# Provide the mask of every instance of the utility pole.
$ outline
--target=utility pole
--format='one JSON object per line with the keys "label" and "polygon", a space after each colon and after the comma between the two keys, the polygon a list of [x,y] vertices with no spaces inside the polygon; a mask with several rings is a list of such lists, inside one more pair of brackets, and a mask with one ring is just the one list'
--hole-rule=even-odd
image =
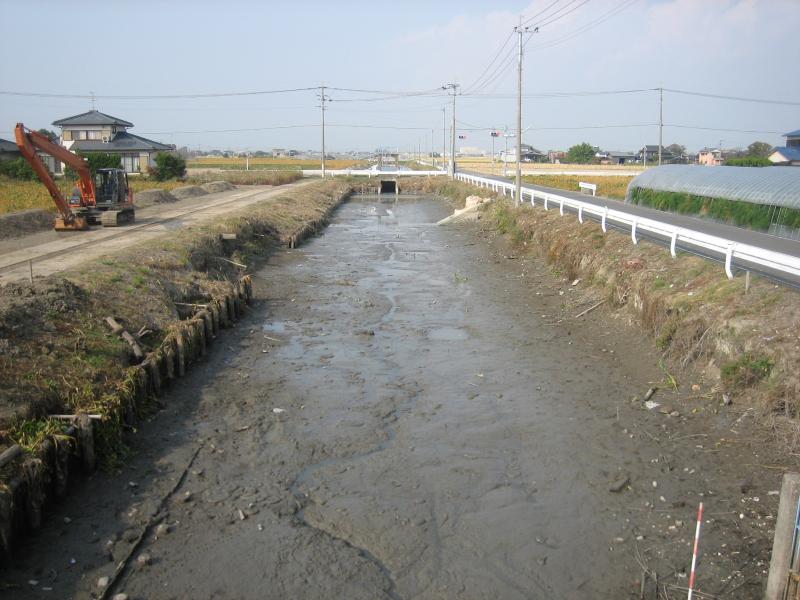
{"label": "utility pole", "polygon": [[663,88],[659,87],[660,97],[660,104],[659,127],[659,137],[658,160],[658,165],[661,166],[662,164],[662,156],[663,134]]}
{"label": "utility pole", "polygon": [[325,165],[325,156],[326,152],[325,145],[325,107],[326,103],[331,101],[330,97],[325,95],[325,87],[323,84],[320,88],[320,92],[319,96],[321,103],[321,143],[322,147],[321,166],[321,170],[322,178],[324,179],[326,174]]}
{"label": "utility pole", "polygon": [[452,116],[451,139],[450,176],[454,179],[456,168],[455,156],[456,122],[455,116],[456,104],[456,97],[460,84],[456,83],[449,83],[442,86],[442,89],[451,91],[452,97]]}
{"label": "utility pole", "polygon": [[[522,85],[523,51],[523,34],[528,32],[532,29],[522,26],[522,17],[520,14],[519,21],[519,25],[513,29],[518,35],[518,83],[517,106],[517,130],[516,175],[516,186],[514,200],[514,206],[519,208],[521,200],[521,156],[522,134]],[[534,32],[538,31],[538,28],[533,28]]]}
{"label": "utility pole", "polygon": [[431,166],[434,171],[436,167],[436,162],[434,156],[434,129],[431,129],[431,137],[430,152]]}
{"label": "utility pole", "polygon": [[443,142],[442,163],[443,171],[446,163],[446,134],[447,130],[446,123],[446,106],[442,108],[443,116]]}

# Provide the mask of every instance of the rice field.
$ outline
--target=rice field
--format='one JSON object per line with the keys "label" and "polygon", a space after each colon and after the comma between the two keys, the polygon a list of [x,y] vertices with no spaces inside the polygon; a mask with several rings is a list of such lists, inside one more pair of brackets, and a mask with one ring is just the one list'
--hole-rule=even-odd
{"label": "rice field", "polygon": [[[37,180],[31,181],[21,181],[0,177],[0,214],[32,209],[42,209],[55,211],[55,205],[44,185]],[[157,188],[169,190],[188,184],[185,182],[172,181],[162,182],[152,181],[143,179],[131,178],[130,184],[135,194],[141,191]],[[73,185],[60,178],[57,183],[65,194],[70,195]]]}
{"label": "rice field", "polygon": [[527,175],[522,178],[527,183],[571,191],[579,191],[579,182],[597,184],[597,195],[620,200],[624,200],[628,185],[634,177],[628,176],[599,176],[540,174],[542,175]]}
{"label": "rice field", "polygon": [[[300,159],[288,157],[270,158],[272,157],[256,158],[250,157],[249,164],[249,170],[286,170],[319,169],[321,165],[319,159]],[[211,157],[187,160],[187,169],[213,169],[236,170],[245,170],[247,163],[245,158],[232,158]],[[342,169],[351,168],[362,165],[364,161],[339,159],[326,160],[326,168],[335,169]]]}

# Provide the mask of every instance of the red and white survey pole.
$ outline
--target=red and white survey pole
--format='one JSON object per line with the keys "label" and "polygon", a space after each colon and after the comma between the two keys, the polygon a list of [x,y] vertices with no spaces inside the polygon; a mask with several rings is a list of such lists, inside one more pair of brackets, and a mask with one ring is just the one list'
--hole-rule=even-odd
{"label": "red and white survey pole", "polygon": [[692,600],[693,596],[696,574],[696,565],[698,553],[699,540],[703,513],[703,504],[702,501],[699,505],[695,535],[693,552],[687,600]]}

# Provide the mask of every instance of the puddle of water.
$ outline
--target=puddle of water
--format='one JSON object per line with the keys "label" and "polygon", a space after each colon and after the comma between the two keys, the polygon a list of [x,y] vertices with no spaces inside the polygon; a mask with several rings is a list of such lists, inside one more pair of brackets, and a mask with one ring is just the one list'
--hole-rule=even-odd
{"label": "puddle of water", "polygon": [[461,341],[466,340],[470,337],[467,331],[463,329],[454,327],[441,327],[436,329],[428,330],[427,337],[432,340],[441,341]]}
{"label": "puddle of water", "polygon": [[286,330],[285,323],[282,321],[270,321],[262,324],[262,331],[266,332],[279,333],[284,333]]}

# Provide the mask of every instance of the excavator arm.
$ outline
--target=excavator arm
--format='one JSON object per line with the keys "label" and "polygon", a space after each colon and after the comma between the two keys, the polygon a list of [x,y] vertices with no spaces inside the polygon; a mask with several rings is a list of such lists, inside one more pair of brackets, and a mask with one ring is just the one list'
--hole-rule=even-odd
{"label": "excavator arm", "polygon": [[90,171],[85,159],[52,142],[48,137],[40,133],[26,129],[22,123],[17,123],[15,130],[16,143],[22,155],[29,163],[49,192],[57,207],[61,217],[56,223],[56,229],[85,229],[89,226],[85,218],[75,215],[41,159],[37,154],[37,150],[46,153],[69,166],[76,171],[79,177],[78,186],[81,198],[81,205],[85,207],[93,207],[96,203],[96,194]]}

